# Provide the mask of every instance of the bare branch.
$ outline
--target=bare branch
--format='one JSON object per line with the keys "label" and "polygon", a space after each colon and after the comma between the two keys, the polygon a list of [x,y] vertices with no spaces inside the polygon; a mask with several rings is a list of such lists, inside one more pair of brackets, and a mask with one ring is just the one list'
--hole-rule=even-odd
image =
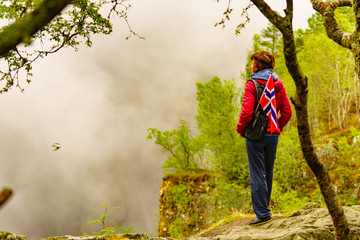
{"label": "bare branch", "polygon": [[235,31],[236,35],[239,35],[241,30],[241,29],[245,28],[246,24],[250,22],[250,18],[248,12],[248,11],[253,5],[254,4],[250,1],[247,7],[244,8],[241,15],[242,17],[245,16],[245,18],[246,18],[244,22],[240,23],[237,27]]}
{"label": "bare branch", "polygon": [[[129,36],[125,38],[128,39],[133,35],[138,37],[141,39],[145,39],[145,37],[141,36],[135,32],[133,31],[127,18],[127,12],[126,12],[131,6],[132,5],[128,4],[125,3],[129,1],[127,0],[113,0],[109,1],[104,1],[104,3],[109,3],[113,4],[113,5],[108,15],[108,16],[109,21],[111,19],[111,15],[114,13],[118,16],[124,20],[128,27],[129,31]],[[121,11],[117,9],[118,6],[119,5],[123,8]]]}
{"label": "bare branch", "polygon": [[[225,22],[229,20],[230,20],[230,16],[233,10],[234,9],[230,8],[231,0],[228,0],[228,5],[226,10],[223,14],[224,18],[220,21],[215,24],[215,27],[219,25],[223,27],[221,28],[225,28]],[[216,1],[219,2],[219,0]]]}

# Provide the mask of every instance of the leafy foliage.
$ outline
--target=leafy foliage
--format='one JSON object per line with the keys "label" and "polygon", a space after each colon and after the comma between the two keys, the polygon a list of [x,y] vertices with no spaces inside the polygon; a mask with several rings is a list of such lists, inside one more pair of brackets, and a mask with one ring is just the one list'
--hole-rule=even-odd
{"label": "leafy foliage", "polygon": [[200,134],[199,138],[204,142],[207,150],[207,156],[211,163],[211,169],[217,171],[223,172],[230,179],[241,181],[246,181],[249,179],[243,175],[247,170],[247,166],[242,159],[246,159],[246,153],[242,147],[243,141],[235,129],[239,114],[239,91],[236,87],[234,81],[221,81],[218,77],[214,77],[211,81],[204,83],[197,83],[198,114],[196,116],[197,124]]}
{"label": "leafy foliage", "polygon": [[109,207],[105,205],[102,207],[104,210],[104,214],[101,215],[98,219],[91,221],[88,222],[88,224],[100,224],[102,225],[102,229],[98,232],[94,232],[95,235],[102,235],[100,236],[107,235],[111,235],[116,233],[120,231],[124,233],[130,233],[132,226],[131,226],[127,229],[122,227],[118,227],[112,226],[112,222],[108,222],[110,223],[107,226],[106,221],[108,218],[107,212],[112,209],[113,210],[118,209],[118,207]]}
{"label": "leafy foliage", "polygon": [[334,181],[341,203],[345,205],[349,205],[360,204],[360,194],[359,196],[360,186],[359,180],[360,174],[359,170],[360,164],[360,129],[352,127],[346,131],[327,136],[319,142],[318,151],[323,161],[329,166],[331,177]]}
{"label": "leafy foliage", "polygon": [[[354,80],[355,76],[353,60],[350,51],[339,46],[327,37],[326,33],[322,25],[322,20],[318,13],[313,15],[309,20],[309,29],[306,29],[301,36],[303,42],[312,44],[304,44],[301,46],[298,54],[300,62],[309,79],[309,103],[308,107],[310,114],[310,120],[313,130],[323,130],[326,128],[345,128],[348,118],[351,114],[351,106],[355,96],[354,87]],[[323,53],[326,48],[326,54]]]}
{"label": "leafy foliage", "polygon": [[161,188],[160,205],[160,214],[159,235],[162,237],[172,237],[180,239],[190,236],[209,226],[223,216],[236,209],[245,209],[249,210],[250,206],[249,204],[250,194],[249,190],[242,186],[236,183],[231,183],[216,172],[206,171],[196,173],[185,173],[171,174],[165,177]]}
{"label": "leafy foliage", "polygon": [[[3,86],[0,93],[7,92],[15,83],[23,92],[19,79],[24,77],[29,84],[32,78],[32,64],[36,61],[58,51],[63,48],[70,47],[76,50],[83,42],[88,48],[92,46],[91,36],[95,34],[110,34],[112,31],[111,17],[115,15],[124,20],[129,25],[129,36],[136,34],[131,28],[127,20],[127,11],[131,6],[128,0],[116,0],[112,1],[92,0],[75,0],[68,10],[54,19],[36,34],[25,41],[26,44],[21,45],[12,50],[1,59],[4,63],[0,69],[0,81],[3,81]],[[0,0],[0,19],[4,25],[5,22],[13,22],[21,18],[25,14],[33,11],[42,2],[39,0]],[[2,25],[2,29],[7,26]]]}
{"label": "leafy foliage", "polygon": [[243,174],[247,169],[247,164],[241,159],[246,159],[246,154],[244,149],[240,147],[243,141],[236,131],[234,131],[239,113],[239,92],[235,85],[234,81],[221,81],[218,77],[214,77],[209,82],[203,83],[197,82],[198,115],[196,115],[198,135],[194,136],[186,122],[181,119],[179,128],[171,131],[166,131],[162,132],[155,128],[148,129],[149,134],[148,139],[155,139],[155,144],[162,146],[162,152],[170,152],[170,156],[165,162],[163,166],[166,172],[188,171],[192,171],[198,168],[219,171],[229,178],[237,181],[244,182],[248,180],[247,174]]}
{"label": "leafy foliage", "polygon": [[225,178],[219,178],[212,183],[214,187],[214,191],[208,199],[209,204],[216,206],[216,208],[212,214],[212,220],[215,221],[220,218],[236,210],[240,209],[245,212],[251,211],[251,206],[250,202],[251,196],[249,186],[245,184],[241,184],[234,182],[229,181]]}
{"label": "leafy foliage", "polygon": [[187,171],[197,169],[202,165],[202,157],[201,150],[203,143],[198,139],[193,137],[188,125],[186,121],[182,120],[181,119],[179,128],[171,131],[166,131],[162,132],[156,128],[152,128],[148,129],[149,134],[147,138],[150,139],[156,138],[155,143],[162,146],[162,151],[164,152],[168,151],[171,155],[163,165],[163,169],[168,169],[171,173],[171,170],[176,171]]}
{"label": "leafy foliage", "polygon": [[282,50],[282,39],[280,31],[273,24],[269,23],[267,27],[261,31],[261,39],[260,46],[261,44],[263,51],[264,49],[276,56],[278,56],[280,51]]}

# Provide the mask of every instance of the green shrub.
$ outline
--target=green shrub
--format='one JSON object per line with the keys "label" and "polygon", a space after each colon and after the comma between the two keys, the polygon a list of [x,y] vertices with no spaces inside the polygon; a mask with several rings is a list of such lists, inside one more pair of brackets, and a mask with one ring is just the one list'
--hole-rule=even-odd
{"label": "green shrub", "polygon": [[309,198],[307,197],[299,197],[299,193],[296,191],[291,189],[287,190],[279,186],[278,182],[274,182],[273,186],[271,202],[271,208],[273,212],[284,213],[294,212],[299,210],[300,209],[305,205],[305,203],[309,202]]}

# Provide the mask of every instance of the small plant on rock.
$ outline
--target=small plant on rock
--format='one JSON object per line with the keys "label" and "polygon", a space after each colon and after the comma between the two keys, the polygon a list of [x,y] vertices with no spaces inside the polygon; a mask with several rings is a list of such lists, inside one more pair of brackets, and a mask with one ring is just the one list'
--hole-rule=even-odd
{"label": "small plant on rock", "polygon": [[109,207],[104,205],[102,208],[104,208],[104,214],[101,215],[97,220],[89,221],[88,224],[101,224],[103,229],[98,232],[94,232],[95,235],[110,235],[115,234],[120,231],[124,233],[130,233],[132,227],[131,225],[128,229],[121,227],[116,227],[112,226],[112,222],[110,221],[108,225],[106,225],[106,221],[108,217],[107,213],[108,211],[108,210],[112,209],[114,210],[119,208],[117,207]]}

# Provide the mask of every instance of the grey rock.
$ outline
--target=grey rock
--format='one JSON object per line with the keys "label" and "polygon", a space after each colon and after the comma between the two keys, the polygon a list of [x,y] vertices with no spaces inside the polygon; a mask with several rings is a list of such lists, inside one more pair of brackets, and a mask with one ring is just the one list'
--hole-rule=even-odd
{"label": "grey rock", "polygon": [[[233,227],[230,231],[226,232],[212,239],[221,240],[335,240],[333,223],[327,209],[316,205],[306,205],[305,207],[291,217],[274,219],[270,222],[263,225],[257,226],[241,225],[243,226]],[[343,207],[348,220],[349,226],[354,240],[360,240],[360,210],[359,206],[355,206],[351,207]]]}

